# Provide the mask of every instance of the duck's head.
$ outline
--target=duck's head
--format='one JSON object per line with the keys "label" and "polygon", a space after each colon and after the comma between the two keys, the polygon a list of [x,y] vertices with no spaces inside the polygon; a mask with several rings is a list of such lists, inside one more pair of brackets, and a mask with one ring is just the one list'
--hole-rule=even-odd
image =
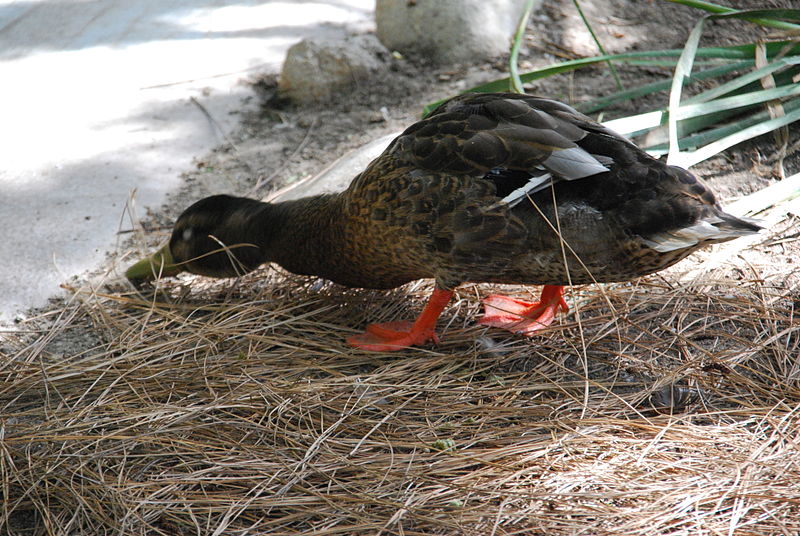
{"label": "duck's head", "polygon": [[183,212],[175,223],[169,242],[157,252],[133,265],[125,272],[125,276],[136,285],[159,277],[172,276],[184,271],[217,278],[238,276],[253,270],[266,261],[262,248],[253,242],[258,235],[254,217],[268,205],[256,200],[225,195],[215,195],[198,201]]}

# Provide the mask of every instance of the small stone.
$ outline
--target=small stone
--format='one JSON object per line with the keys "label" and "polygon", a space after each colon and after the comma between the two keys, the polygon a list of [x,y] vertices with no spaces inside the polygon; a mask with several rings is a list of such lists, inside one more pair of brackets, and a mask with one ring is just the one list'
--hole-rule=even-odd
{"label": "small stone", "polygon": [[384,106],[378,110],[369,113],[367,120],[371,123],[381,123],[386,122],[390,119],[388,109]]}
{"label": "small stone", "polygon": [[377,39],[374,35],[366,34],[323,39],[305,39],[290,48],[283,65],[278,84],[278,91],[281,96],[299,104],[319,102],[331,98],[335,93],[346,91],[366,79],[373,73],[384,68],[384,59],[389,57],[390,53]]}

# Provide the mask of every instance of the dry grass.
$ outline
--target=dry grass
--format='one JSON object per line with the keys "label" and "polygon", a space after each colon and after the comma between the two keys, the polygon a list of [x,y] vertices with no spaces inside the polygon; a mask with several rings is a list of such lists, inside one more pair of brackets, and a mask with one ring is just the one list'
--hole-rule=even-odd
{"label": "dry grass", "polygon": [[[7,337],[8,356],[0,366],[0,468],[3,498],[0,533],[53,535],[422,534],[760,535],[800,533],[800,359],[800,324],[794,314],[799,294],[778,276],[686,287],[655,277],[632,284],[576,288],[569,299],[581,314],[562,318],[558,327],[530,341],[474,325],[479,296],[489,293],[488,287],[465,287],[443,318],[440,346],[378,355],[345,347],[343,336],[366,322],[410,316],[418,312],[429,287],[422,282],[391,293],[353,291],[264,270],[237,283],[195,279],[190,286],[168,282],[156,298],[121,292],[101,293],[80,289],[69,303],[30,323],[32,331]],[[84,337],[81,351],[62,343]]]}

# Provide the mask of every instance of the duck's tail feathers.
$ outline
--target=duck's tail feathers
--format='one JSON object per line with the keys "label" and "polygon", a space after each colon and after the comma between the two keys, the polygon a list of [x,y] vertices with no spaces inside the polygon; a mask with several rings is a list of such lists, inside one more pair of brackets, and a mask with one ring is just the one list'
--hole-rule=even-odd
{"label": "duck's tail feathers", "polygon": [[667,252],[682,249],[692,248],[731,240],[741,237],[758,233],[763,228],[757,220],[749,218],[740,218],[719,210],[715,214],[701,220],[693,225],[665,232],[657,233],[644,238],[645,244],[649,247],[659,252]]}

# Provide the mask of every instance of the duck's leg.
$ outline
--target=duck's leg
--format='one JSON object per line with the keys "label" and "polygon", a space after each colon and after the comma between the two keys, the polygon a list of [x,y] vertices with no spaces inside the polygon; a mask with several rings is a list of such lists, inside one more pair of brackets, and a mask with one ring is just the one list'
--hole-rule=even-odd
{"label": "duck's leg", "polygon": [[424,309],[415,322],[400,321],[368,325],[364,334],[348,337],[348,344],[365,350],[376,351],[393,351],[412,346],[422,345],[431,340],[438,343],[438,338],[435,332],[435,326],[438,318],[454,294],[452,290],[446,290],[436,287]]}
{"label": "duck's leg", "polygon": [[484,314],[478,322],[484,325],[506,329],[513,332],[527,335],[531,335],[551,324],[559,308],[568,312],[568,306],[563,297],[564,286],[546,285],[543,289],[539,302],[531,303],[500,295],[493,295],[484,299],[483,303],[485,307]]}

